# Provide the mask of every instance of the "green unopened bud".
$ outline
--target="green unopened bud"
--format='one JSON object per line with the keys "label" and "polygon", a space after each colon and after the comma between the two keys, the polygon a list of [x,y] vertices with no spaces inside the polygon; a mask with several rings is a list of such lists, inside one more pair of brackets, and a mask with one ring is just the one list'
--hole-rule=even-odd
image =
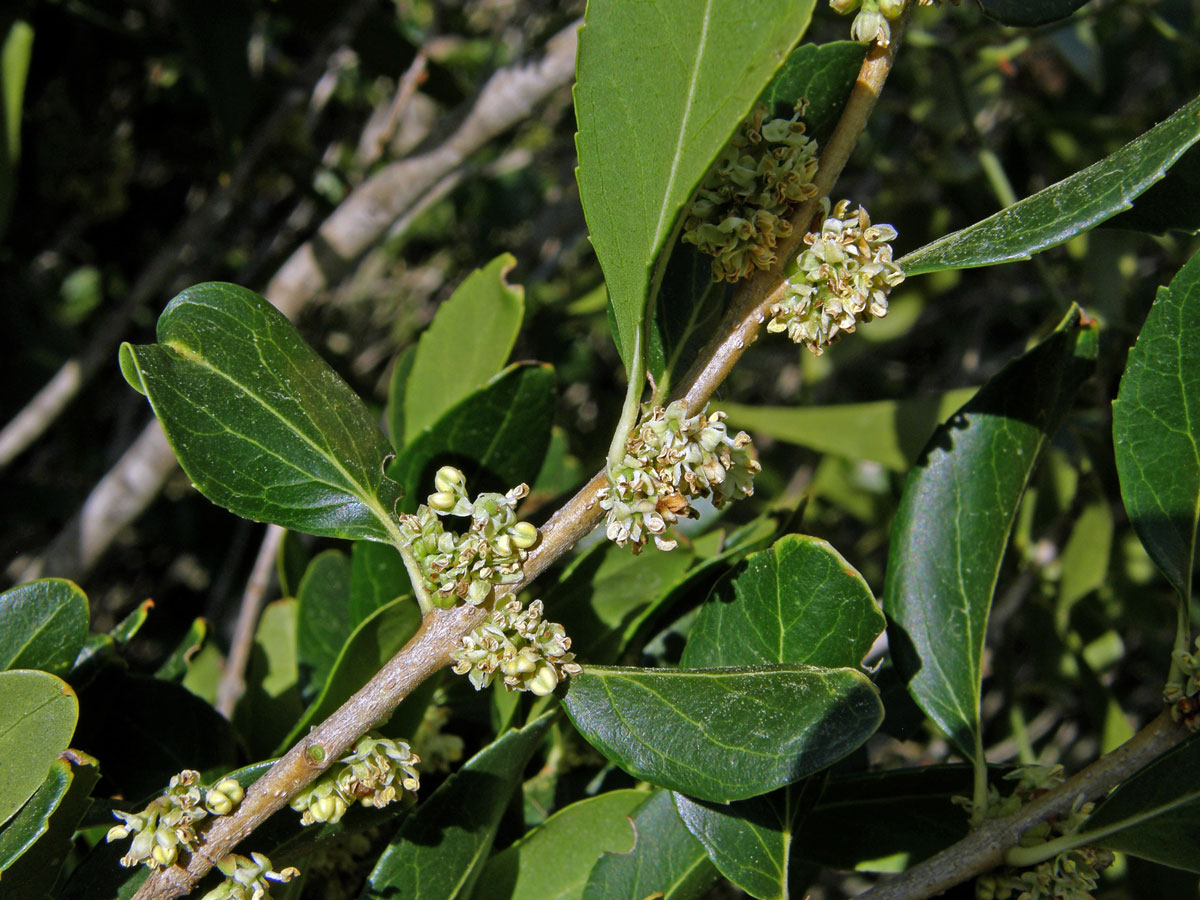
{"label": "green unopened bud", "polygon": [[529,522],[518,522],[511,528],[511,535],[512,543],[518,548],[523,550],[528,549],[534,545],[538,539],[539,534],[537,528]]}
{"label": "green unopened bud", "polygon": [[437,491],[441,493],[454,493],[456,489],[463,486],[465,482],[465,477],[462,471],[452,466],[444,466],[436,473],[434,481]]}
{"label": "green unopened bud", "polygon": [[477,606],[484,602],[490,594],[492,590],[492,585],[485,581],[477,580],[470,583],[466,599],[469,604],[473,606]]}
{"label": "green unopened bud", "polygon": [[537,696],[545,696],[553,692],[558,685],[559,679],[555,669],[549,665],[544,665],[539,668],[529,686],[529,690]]}
{"label": "green unopened bud", "polygon": [[236,805],[244,798],[245,792],[240,782],[233,778],[224,778],[216,785],[215,789],[227,796]]}
{"label": "green unopened bud", "polygon": [[235,805],[231,797],[219,790],[213,789],[208,791],[205,800],[205,806],[208,811],[215,815],[225,815],[229,813]]}
{"label": "green unopened bud", "polygon": [[154,847],[151,853],[151,857],[153,861],[152,867],[157,866],[167,867],[173,864],[178,856],[178,851],[176,845],[165,846],[159,842]]}
{"label": "green unopened bud", "polygon": [[907,4],[907,0],[878,0],[878,9],[888,20],[895,21],[902,14]]}
{"label": "green unopened bud", "polygon": [[439,491],[428,496],[427,501],[429,506],[434,509],[443,512],[447,512],[454,508],[457,503],[457,498],[453,493],[446,491]]}

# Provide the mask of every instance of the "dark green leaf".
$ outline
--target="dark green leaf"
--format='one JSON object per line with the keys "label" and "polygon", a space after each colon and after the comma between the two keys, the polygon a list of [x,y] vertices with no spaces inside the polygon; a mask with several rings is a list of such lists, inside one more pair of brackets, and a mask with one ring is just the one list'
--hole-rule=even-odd
{"label": "dark green leaf", "polygon": [[822,144],[830,137],[856,81],[868,47],[856,41],[835,41],[822,44],[803,43],[793,51],[759,98],[775,116],[790,117],[799,101],[807,101],[803,118],[807,134]]}
{"label": "dark green leaf", "polygon": [[90,792],[100,777],[96,760],[76,751],[68,751],[52,764],[49,775],[30,800],[0,834],[0,880],[3,884],[6,898],[51,897],[53,887],[72,847],[72,837],[79,822],[91,803]]}
{"label": "dark green leaf", "polygon": [[111,629],[108,635],[118,647],[124,647],[133,639],[148,620],[150,611],[154,605],[153,600],[145,600],[136,607]]}
{"label": "dark green leaf", "polygon": [[759,795],[827,767],[860,745],[877,727],[882,718],[882,707],[872,683],[858,670],[792,666],[682,670],[588,667],[583,674],[572,678],[564,703],[577,729],[607,757],[633,776],[703,799],[721,802]]}
{"label": "dark green leaf", "polygon": [[88,628],[89,616],[87,596],[76,584],[62,579],[42,579],[12,588],[0,595],[0,669],[20,668],[37,669],[63,676],[69,671],[83,647]]}
{"label": "dark green leaf", "polygon": [[201,617],[196,618],[175,647],[155,672],[156,677],[164,680],[179,681],[185,677],[190,663],[205,645],[209,632],[207,620]]}
{"label": "dark green leaf", "polygon": [[768,549],[750,556],[716,586],[693,626],[680,665],[689,668],[740,665],[796,664],[830,667],[857,667],[886,625],[868,585],[847,561],[823,539],[789,534]]}
{"label": "dark green leaf", "polygon": [[648,797],[643,791],[617,790],[580,800],[553,814],[541,825],[489,860],[479,881],[472,900],[581,900],[591,870],[603,853],[625,854],[633,850],[636,834],[630,816]]}
{"label": "dark green leaf", "polygon": [[525,768],[557,714],[550,711],[518,731],[510,731],[481,750],[440,786],[407,821],[380,857],[369,878],[361,900],[402,900],[406,898],[440,900],[469,897],[490,851],[500,821]]}
{"label": "dark green leaf", "polygon": [[504,492],[520,483],[529,483],[536,478],[548,445],[554,405],[555,377],[551,366],[534,363],[522,363],[511,366],[457,404],[411,442],[388,468],[388,476],[402,485],[406,493],[405,508],[413,512],[432,488],[433,475],[442,465],[455,465],[465,473],[470,494],[486,491]]}
{"label": "dark green leaf", "polygon": [[501,254],[484,268],[473,271],[439,309],[430,326],[420,339],[404,389],[404,445],[409,444],[453,407],[499,372],[506,362],[520,327],[524,305],[523,287],[509,285],[504,278],[517,262],[510,254]]}
{"label": "dark green leaf", "polygon": [[317,555],[310,563],[300,584],[297,596],[298,608],[296,639],[296,655],[304,681],[306,698],[321,690],[355,625],[350,615],[350,595],[351,563],[343,553],[337,550],[327,550]]}
{"label": "dark green leaf", "polygon": [[280,594],[285,597],[294,597],[299,589],[299,585],[310,561],[308,553],[301,538],[296,532],[285,530],[281,540],[276,558],[276,574],[279,580]]}
{"label": "dark green leaf", "polygon": [[932,242],[897,261],[907,275],[988,265],[1029,258],[1032,254],[1060,244],[1130,207],[1132,201],[1160,179],[1175,161],[1200,138],[1200,98],[1195,99],[1156,126],[1101,161],[973,225]]}
{"label": "dark green leaf", "polygon": [[595,864],[583,895],[584,900],[627,900],[631,898],[665,900],[689,900],[700,897],[716,881],[717,873],[702,845],[688,832],[676,810],[670,792],[655,789],[633,814],[636,842],[631,853],[605,855]]}
{"label": "dark green leaf", "polygon": [[1003,24],[1013,26],[1037,26],[1064,19],[1086,4],[1089,0],[978,0],[985,15]]}
{"label": "dark green leaf", "polygon": [[74,691],[61,679],[48,673],[29,670],[0,671],[0,760],[4,761],[0,768],[0,825],[8,820],[39,788],[56,758],[70,744],[79,714],[79,705]]}
{"label": "dark green leaf", "polygon": [[883,606],[891,621],[891,652],[914,700],[970,758],[978,755],[980,689],[986,625],[1000,568],[1018,506],[1042,447],[1058,428],[1080,383],[1090,374],[1097,347],[1096,328],[1083,325],[1076,307],[1050,337],[1006,366],[933,436],[921,460],[909,474],[894,522]]}
{"label": "dark green leaf", "polygon": [[412,593],[411,584],[402,557],[393,546],[369,542],[355,542],[351,551],[351,571],[349,593],[349,608],[351,624],[356,626],[367,618],[379,608],[394,600]]}
{"label": "dark green leaf", "polygon": [[702,253],[693,246],[680,244],[673,251],[667,265],[655,309],[655,318],[649,333],[649,344],[647,350],[647,366],[660,389],[665,391],[695,361],[696,355],[722,314],[727,293],[724,284],[714,284],[712,277],[712,257]]}
{"label": "dark green leaf", "polygon": [[1152,186],[1138,198],[1132,209],[1124,211],[1105,223],[1106,227],[1129,229],[1161,234],[1175,230],[1193,234],[1200,232],[1200,147],[1192,146],[1172,167],[1164,178]]}
{"label": "dark green leaf", "polygon": [[420,625],[420,613],[416,603],[410,597],[394,601],[379,609],[352,632],[343,645],[320,691],[302,717],[296,721],[290,732],[280,743],[276,751],[280,755],[307,732],[310,727],[325,719],[356,691],[362,687],[408,640]]}
{"label": "dark green leaf", "polygon": [[298,682],[299,674],[296,651],[297,612],[298,602],[294,599],[283,599],[267,605],[263,611],[257,627],[246,675],[246,688],[235,707],[234,720],[253,757],[267,757],[305,713]]}
{"label": "dark green leaf", "polygon": [[396,359],[390,376],[385,411],[385,420],[388,436],[397,452],[405,446],[405,391],[416,357],[416,345],[413,344],[403,350]]}
{"label": "dark green leaf", "polygon": [[769,0],[751,7],[733,0],[714,0],[700,8],[684,0],[645,5],[591,4],[580,36],[575,93],[580,194],[595,250],[605,275],[614,317],[616,342],[627,367],[631,365],[640,334],[656,261],[675,231],[680,212],[712,162],[807,26],[815,0]]}
{"label": "dark green leaf", "polygon": [[1200,253],[1185,265],[1166,288],[1161,287],[1129,357],[1113,409],[1113,436],[1122,497],[1131,521],[1145,548],[1185,602],[1190,597],[1200,499],[1200,331]]}
{"label": "dark green leaf", "polygon": [[392,514],[400,489],[383,477],[384,460],[392,451],[365,405],[345,382],[305,343],[290,322],[263,298],[236,285],[212,283],[189,288],[171,301],[158,320],[157,345],[121,345],[121,370],[132,387],[147,395],[186,474],[207,498],[241,516],[323,536],[391,541],[399,534]]}
{"label": "dark green leaf", "polygon": [[976,388],[951,390],[935,397],[878,401],[864,403],[805,407],[754,406],[731,403],[722,404],[732,425],[752,432],[850,459],[875,461],[895,471],[906,472],[918,457],[936,426],[970,399]]}

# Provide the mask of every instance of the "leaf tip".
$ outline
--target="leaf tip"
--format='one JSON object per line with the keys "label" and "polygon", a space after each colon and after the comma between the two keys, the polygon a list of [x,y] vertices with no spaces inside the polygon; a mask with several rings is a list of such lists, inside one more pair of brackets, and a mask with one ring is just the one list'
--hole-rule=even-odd
{"label": "leaf tip", "polygon": [[122,342],[119,351],[119,363],[122,375],[132,388],[144,396],[149,396],[141,374],[140,369],[137,363],[135,347],[127,342]]}

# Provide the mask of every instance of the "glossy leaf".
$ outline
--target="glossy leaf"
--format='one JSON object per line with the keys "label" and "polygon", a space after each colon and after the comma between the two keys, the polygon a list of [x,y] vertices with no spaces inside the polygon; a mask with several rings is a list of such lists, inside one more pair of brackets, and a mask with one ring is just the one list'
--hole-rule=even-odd
{"label": "glossy leaf", "polygon": [[717,873],[704,848],[687,830],[677,812],[668,791],[654,790],[633,814],[636,843],[629,853],[604,855],[593,867],[582,900],[628,900],[632,898],[655,898],[659,900],[689,900],[703,896],[716,879]]}
{"label": "glossy leaf", "polygon": [[607,757],[633,776],[703,799],[721,802],[760,795],[830,765],[857,747],[875,730],[882,718],[882,706],[871,682],[857,670],[793,666],[689,670],[590,667],[570,680],[565,705],[577,729]]}
{"label": "glossy leaf", "polygon": [[53,887],[72,848],[72,840],[76,827],[91,803],[90,793],[100,776],[96,760],[76,751],[68,751],[53,763],[46,779],[30,800],[0,834],[0,877],[6,897],[51,897]]}
{"label": "glossy leaf", "polygon": [[355,542],[351,549],[351,571],[349,589],[349,613],[351,624],[355,626],[363,621],[378,609],[394,600],[412,593],[410,580],[399,552],[393,546],[367,542]]}
{"label": "glossy leaf", "polygon": [[1131,854],[1163,864],[1200,873],[1200,739],[1193,737],[1168,752],[1118,787],[1085,824],[1083,831],[1088,843]]}
{"label": "glossy leaf", "polygon": [[580,194],[591,237],[608,286],[617,345],[628,368],[641,330],[656,260],[675,232],[681,210],[715,158],[807,26],[815,0],[769,0],[751,7],[733,0],[711,0],[699,7],[685,0],[642,5],[595,3],[589,6],[579,40],[575,97]]}
{"label": "glossy leaf", "polygon": [[412,442],[388,468],[388,474],[405,488],[404,508],[413,512],[433,488],[433,475],[442,465],[453,464],[465,473],[469,494],[485,491],[505,492],[519,483],[530,483],[536,478],[549,443],[554,404],[555,378],[552,366],[526,363],[510,366],[483,387],[466,397]]}
{"label": "glossy leaf", "polygon": [[503,368],[514,343],[523,317],[524,292],[522,287],[509,285],[504,278],[517,263],[512,255],[503,253],[483,268],[473,271],[438,310],[431,324],[418,343],[404,390],[404,445],[408,444],[478,387],[486,383]]}
{"label": "glossy leaf", "polygon": [[296,655],[305,684],[306,698],[321,689],[355,626],[350,614],[350,596],[351,562],[343,553],[337,550],[327,550],[315,556],[308,566],[297,593],[298,609],[296,640]]}
{"label": "glossy leaf", "polygon": [[147,621],[154,604],[152,600],[146,600],[139,604],[109,631],[108,635],[118,647],[125,647],[140,631]]}
{"label": "glossy leaf", "polygon": [[289,321],[263,298],[236,285],[211,283],[187,289],[170,302],[158,320],[158,345],[121,345],[121,369],[130,385],[147,396],[185,472],[208,499],[244,517],[323,536],[388,541],[395,532],[392,510],[400,495],[398,486],[383,478],[384,461],[392,450],[361,399],[305,342]]}
{"label": "glossy leaf", "polygon": [[743,665],[793,664],[832,667],[858,667],[886,624],[869,587],[849,563],[823,539],[790,534],[776,542],[770,549],[752,555],[714,588],[693,626],[680,663],[685,668]]}
{"label": "glossy leaf", "polygon": [[[296,641],[298,604],[295,599],[283,599],[267,605],[262,612],[256,631],[246,675],[246,687],[235,708],[234,721],[253,758],[268,756],[305,712],[299,686],[299,670],[296,655]],[[360,542],[364,546],[377,546]]]}
{"label": "glossy leaf", "polygon": [[553,814],[542,824],[488,861],[473,896],[473,900],[581,900],[591,870],[601,856],[610,853],[625,854],[633,850],[636,834],[630,815],[648,798],[644,791],[617,790],[580,800]]}
{"label": "glossy leaf", "polygon": [[822,452],[857,460],[875,461],[894,471],[905,472],[915,462],[936,426],[975,395],[975,387],[949,391],[934,397],[823,406],[759,406],[725,403],[721,406],[728,414],[732,426]]}
{"label": "glossy leaf", "polygon": [[279,744],[275,753],[281,754],[313,726],[326,718],[363,685],[401,648],[416,631],[420,623],[420,610],[412,599],[403,598],[383,606],[353,630],[341,648],[324,683],[304,714],[297,720],[289,733]]}
{"label": "glossy leaf", "polygon": [[986,626],[996,583],[1017,509],[1042,447],[1057,430],[1079,385],[1090,374],[1097,347],[1096,328],[1084,324],[1076,307],[1052,335],[1001,370],[931,438],[922,459],[909,474],[894,522],[883,606],[890,619],[891,652],[915,702],[969,757],[975,758],[979,736],[979,700]]}
{"label": "glossy leaf", "polygon": [[0,825],[12,817],[43,783],[54,761],[68,746],[74,733],[79,713],[79,705],[74,691],[58,677],[41,671],[15,669],[0,672],[0,759],[6,762],[0,766]]}
{"label": "glossy leaf", "polygon": [[1162,122],[1116,152],[1085,169],[973,225],[939,239],[897,260],[906,275],[990,265],[1028,258],[1033,254],[1057,245],[1129,208],[1133,200],[1158,181],[1176,160],[1200,138],[1200,98],[1195,99]]}
{"label": "glossy leaf", "polygon": [[1003,24],[1013,26],[1038,26],[1064,19],[1086,4],[1089,0],[978,0],[985,15]]}
{"label": "glossy leaf", "polygon": [[1161,287],[1129,357],[1113,409],[1113,436],[1122,497],[1131,522],[1147,551],[1185,602],[1190,598],[1200,500],[1200,334],[1195,326],[1200,319],[1200,253],[1185,265],[1166,288]]}
{"label": "glossy leaf", "polygon": [[406,821],[378,860],[361,895],[362,900],[450,900],[469,897],[491,849],[501,817],[530,758],[539,747],[557,713],[544,714],[520,730],[506,733],[484,748],[447,779]]}
{"label": "glossy leaf", "polygon": [[857,79],[868,48],[865,44],[854,41],[834,41],[821,44],[805,43],[795,48],[758,99],[767,105],[773,116],[790,117],[800,99],[806,101],[803,118],[807,134],[822,146],[833,131]]}
{"label": "glossy leaf", "polygon": [[37,669],[59,675],[69,672],[83,647],[88,628],[89,614],[87,597],[78,586],[68,580],[47,578],[20,585],[0,594],[0,669]]}

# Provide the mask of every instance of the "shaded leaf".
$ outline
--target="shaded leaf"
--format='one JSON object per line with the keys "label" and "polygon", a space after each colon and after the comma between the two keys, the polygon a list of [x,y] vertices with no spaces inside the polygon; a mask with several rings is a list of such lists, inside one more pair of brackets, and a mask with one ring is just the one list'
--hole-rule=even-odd
{"label": "shaded leaf", "polygon": [[805,43],[793,50],[759,98],[774,116],[790,117],[799,101],[807,101],[803,118],[808,135],[823,145],[832,133],[858,77],[868,46],[856,41],[834,41],[821,44]]}
{"label": "shaded leaf", "polygon": [[523,287],[509,285],[504,278],[517,262],[511,254],[502,254],[482,269],[475,269],[439,308],[429,327],[419,340],[404,387],[404,445],[409,444],[423,431],[439,420],[445,413],[501,370],[508,357],[519,330],[524,308]]}
{"label": "shaded leaf", "polygon": [[111,629],[108,634],[116,646],[123,648],[136,636],[145,624],[154,605],[153,600],[145,600],[136,607]]}
{"label": "shaded leaf", "polygon": [[560,810],[512,845],[491,858],[483,871],[472,900],[581,900],[593,866],[604,853],[626,854],[633,850],[636,834],[629,815],[648,798],[644,791],[617,790],[580,800]]}
{"label": "shaded leaf", "polygon": [[742,665],[793,664],[832,667],[858,667],[886,624],[871,592],[860,574],[825,541],[809,536],[791,535],[782,538],[769,549],[752,555],[716,585],[693,626],[680,663],[685,668]]}
{"label": "shaded leaf", "polygon": [[351,569],[349,589],[349,615],[352,626],[359,624],[381,607],[394,600],[412,593],[410,580],[402,558],[395,547],[371,542],[355,542],[351,549]]}
{"label": "shaded leaf", "polygon": [[1196,99],[1116,152],[1085,169],[971,226],[939,239],[897,260],[906,275],[990,265],[1028,258],[1033,254],[1057,245],[1129,208],[1133,200],[1162,178],[1167,169],[1200,138],[1200,98]]}
{"label": "shaded leaf", "polygon": [[37,669],[59,675],[69,672],[83,647],[89,624],[88,598],[78,586],[68,580],[48,578],[16,586],[0,595],[0,669]]}
{"label": "shaded leaf", "polygon": [[1089,0],[977,0],[985,15],[1003,24],[1013,26],[1038,26],[1064,19],[1086,4]]}
{"label": "shaded leaf", "polygon": [[267,605],[260,616],[246,673],[246,687],[234,710],[234,721],[253,758],[268,756],[305,712],[299,688],[299,670],[296,656],[297,604],[296,599],[283,599]]}
{"label": "shaded leaf", "polygon": [[411,442],[388,468],[388,476],[403,485],[406,495],[403,508],[413,512],[432,488],[434,474],[442,465],[452,464],[463,470],[471,496],[481,491],[504,492],[518,484],[535,480],[549,442],[554,404],[555,380],[553,368],[546,364],[522,363],[511,366],[457,404]]}
{"label": "shaded leaf", "polygon": [[155,672],[155,677],[166,680],[179,681],[187,674],[190,663],[205,645],[209,632],[207,620],[203,618],[196,618],[175,647]]}
{"label": "shaded leaf", "polygon": [[0,760],[5,761],[0,767],[0,825],[12,817],[41,785],[55,760],[71,741],[79,714],[79,705],[74,691],[62,679],[44,672],[18,669],[0,672]]}
{"label": "shaded leaf", "polygon": [[762,794],[832,764],[862,743],[882,720],[882,707],[872,683],[857,670],[793,666],[691,670],[591,667],[571,679],[564,705],[577,729],[607,757],[633,776],[706,800],[722,802]]}
{"label": "shaded leaf", "polygon": [[628,369],[637,348],[656,260],[674,234],[681,210],[725,143],[806,28],[815,0],[767,0],[752,7],[730,0],[713,0],[700,8],[686,0],[641,5],[591,4],[580,32],[575,97],[580,194],[592,240],[608,286],[617,346]]}
{"label": "shaded leaf", "polygon": [[1076,307],[1053,334],[1004,368],[932,436],[923,458],[908,475],[894,523],[885,586],[884,608],[891,621],[889,632],[894,659],[915,701],[970,759],[976,757],[979,737],[979,701],[986,625],[1000,568],[1018,506],[1042,448],[1059,426],[1079,385],[1090,374],[1097,347],[1096,328],[1083,325]]}
{"label": "shaded leaf", "polygon": [[292,324],[263,298],[234,284],[208,283],[184,291],[168,304],[158,321],[158,345],[121,345],[121,369],[130,385],[147,396],[183,469],[205,497],[241,516],[323,536],[390,541],[398,532],[391,513],[400,495],[398,486],[383,477],[384,460],[392,451],[360,397],[304,342]]}
{"label": "shaded leaf", "polygon": [[1166,288],[1160,289],[1129,357],[1113,409],[1113,437],[1122,498],[1131,521],[1146,550],[1185,602],[1190,598],[1200,500],[1200,336],[1195,325],[1200,319],[1200,253],[1185,265]]}
{"label": "shaded leaf", "polygon": [[716,879],[717,873],[704,849],[684,826],[667,791],[655,789],[633,814],[636,842],[631,853],[604,855],[594,866],[583,894],[584,900],[628,900],[632,898],[655,898],[659,900],[688,900],[702,896]]}
{"label": "shaded leaf", "polygon": [[417,345],[413,344],[404,349],[396,358],[389,380],[384,418],[388,436],[394,448],[398,451],[405,446],[405,391],[415,361]]}
{"label": "shaded leaf", "polygon": [[350,614],[350,594],[351,562],[343,553],[337,550],[326,550],[312,559],[299,586],[296,639],[296,656],[304,681],[304,692],[307,698],[321,689],[355,626]]}
{"label": "shaded leaf", "polygon": [[936,427],[974,395],[976,388],[962,388],[931,397],[826,406],[792,407],[745,405],[733,403],[722,404],[732,425],[755,433],[849,459],[875,461],[897,472],[906,472],[915,461]]}
{"label": "shaded leaf", "polygon": [[370,875],[361,900],[403,900],[408,897],[441,900],[469,897],[490,851],[502,815],[516,789],[526,765],[540,745],[557,714],[550,711],[518,731],[511,731],[494,740],[453,774],[410,816],[380,857]]}
{"label": "shaded leaf", "polygon": [[1122,212],[1105,223],[1105,227],[1139,230],[1155,234],[1178,231],[1194,234],[1200,231],[1200,147],[1192,146],[1171,168],[1163,179],[1152,186],[1138,198],[1132,209]]}

